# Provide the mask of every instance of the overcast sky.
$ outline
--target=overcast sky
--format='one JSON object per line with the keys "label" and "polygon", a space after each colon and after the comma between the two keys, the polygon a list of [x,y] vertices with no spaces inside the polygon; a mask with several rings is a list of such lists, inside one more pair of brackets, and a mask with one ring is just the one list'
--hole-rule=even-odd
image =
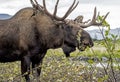
{"label": "overcast sky", "polygon": [[[120,0],[78,0],[79,2],[79,4],[76,9],[72,12],[68,18],[71,19],[73,19],[79,15],[83,15],[84,16],[84,20],[86,20],[92,18],[93,12],[95,6],[97,7],[97,11],[100,11],[100,15],[104,15],[108,12],[110,12],[109,17],[108,15],[107,21],[110,23],[111,27],[112,28],[116,28],[120,27],[120,19],[119,21],[120,17]],[[30,0],[0,0],[0,13],[4,13],[12,15],[14,15],[16,12],[25,7],[31,7]],[[58,14],[56,15],[60,16],[64,15],[64,14],[68,8],[71,4],[73,0],[60,0],[60,2],[58,8]],[[47,4],[47,6],[48,10],[52,12],[54,8],[54,5],[56,0],[46,0]],[[39,4],[43,3],[41,1],[43,0],[37,0],[39,3]],[[89,27],[89,29],[98,28],[96,27]]]}

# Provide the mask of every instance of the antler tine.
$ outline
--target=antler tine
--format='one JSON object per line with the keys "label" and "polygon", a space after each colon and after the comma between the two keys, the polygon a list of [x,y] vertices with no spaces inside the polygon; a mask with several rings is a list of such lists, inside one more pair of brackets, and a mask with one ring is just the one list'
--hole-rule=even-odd
{"label": "antler tine", "polygon": [[110,12],[109,12],[104,16],[103,20],[99,23],[102,24],[107,17]]}
{"label": "antler tine", "polygon": [[51,17],[52,17],[54,16],[50,13],[48,11],[46,7],[46,5],[45,0],[43,0],[43,6],[44,10],[46,13],[47,14]]}
{"label": "antler tine", "polygon": [[43,11],[43,6],[42,6],[39,4],[38,3],[36,0],[33,1],[37,4],[36,5],[37,9],[41,11],[42,9]]}
{"label": "antler tine", "polygon": [[43,6],[46,11],[46,5],[45,0],[43,0]]}
{"label": "antler tine", "polygon": [[34,0],[30,0],[31,4],[32,4],[33,8],[41,10],[43,9],[41,5],[40,6],[36,0],[32,1]]}
{"label": "antler tine", "polygon": [[[68,17],[68,16],[77,6],[79,2],[78,0],[77,4],[75,5],[76,0],[74,0],[73,4],[69,7],[68,11],[65,14],[63,17],[58,20],[63,20]],[[75,6],[74,5],[75,5]],[[74,7],[73,6],[74,6]]]}
{"label": "antler tine", "polygon": [[57,5],[58,7],[59,0],[57,0],[54,11],[53,16],[56,17],[57,9]]}
{"label": "antler tine", "polygon": [[[58,6],[59,0],[57,0],[56,5],[55,5],[55,9],[53,15],[51,14],[48,11],[46,8],[46,3],[45,3],[45,0],[43,0],[43,6],[46,13],[47,13],[49,16],[54,17],[56,20],[63,21],[77,7],[78,3],[75,5],[76,0],[74,0],[73,4],[69,7],[68,11],[66,13],[63,17],[58,17],[58,16],[56,16],[56,13],[57,13],[57,6]],[[74,5],[75,5],[75,6]],[[73,6],[74,6],[74,7]]]}
{"label": "antler tine", "polygon": [[89,23],[85,24],[81,23],[83,24],[79,24],[82,28],[86,28],[94,24],[95,22],[96,24],[95,20],[96,22],[96,14],[97,10],[95,6],[94,11],[94,13],[92,19]]}
{"label": "antler tine", "polygon": [[76,8],[79,2],[77,2],[77,4],[75,4],[76,0],[74,0],[72,4],[67,11],[63,17],[60,17],[56,16],[58,3],[59,3],[59,0],[57,0],[54,11],[53,15],[50,13],[48,11],[46,7],[46,5],[45,0],[43,0],[43,7],[46,14],[59,21],[64,21],[65,17],[66,19],[70,13]]}
{"label": "antler tine", "polygon": [[98,12],[98,16],[96,17],[96,11],[97,13],[96,6],[94,10],[94,15],[92,19],[92,23],[95,25],[99,25],[97,26],[101,25],[102,25],[102,24],[107,17],[109,13],[109,12],[105,15],[101,22],[97,23],[96,20],[97,17],[99,16],[100,12]]}
{"label": "antler tine", "polygon": [[35,0],[34,0],[37,5],[38,5],[38,2]]}
{"label": "antler tine", "polygon": [[36,7],[35,2],[34,4],[33,0],[30,0],[31,3],[34,8]]}
{"label": "antler tine", "polygon": [[83,28],[86,28],[90,26],[98,26],[102,25],[102,24],[107,17],[109,13],[109,12],[106,14],[102,20],[103,21],[97,22],[96,21],[98,16],[99,16],[99,12],[97,17],[96,18],[96,14],[97,10],[95,6],[94,10],[94,14],[92,20],[93,21],[91,21],[87,24],[81,24],[79,25]]}
{"label": "antler tine", "polygon": [[[107,17],[109,13],[109,12],[103,17],[105,18],[101,19],[103,20],[98,23],[96,22],[96,18],[95,16],[92,22],[93,25],[97,25],[98,26],[102,25],[102,24]],[[98,15],[99,17],[99,12]]]}
{"label": "antler tine", "polygon": [[96,14],[97,10],[95,6],[94,11],[93,17],[91,23],[94,23],[96,19]]}
{"label": "antler tine", "polygon": [[68,15],[76,8],[79,3],[79,0],[76,5],[69,11]]}

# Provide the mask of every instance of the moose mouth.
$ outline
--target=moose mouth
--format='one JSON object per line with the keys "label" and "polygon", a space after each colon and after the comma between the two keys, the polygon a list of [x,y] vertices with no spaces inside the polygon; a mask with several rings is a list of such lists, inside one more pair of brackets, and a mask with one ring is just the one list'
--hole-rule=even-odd
{"label": "moose mouth", "polygon": [[92,40],[87,41],[82,39],[81,38],[81,33],[82,31],[80,29],[77,35],[78,46],[76,47],[80,50],[78,51],[85,51],[85,50],[88,46],[89,48],[93,46],[94,45],[92,41]]}
{"label": "moose mouth", "polygon": [[78,47],[79,51],[86,51],[84,50],[88,47],[85,45],[81,45],[81,43]]}
{"label": "moose mouth", "polygon": [[93,47],[93,44],[87,44],[81,43],[83,44],[79,44],[78,47],[79,51],[85,51],[86,48],[90,48]]}

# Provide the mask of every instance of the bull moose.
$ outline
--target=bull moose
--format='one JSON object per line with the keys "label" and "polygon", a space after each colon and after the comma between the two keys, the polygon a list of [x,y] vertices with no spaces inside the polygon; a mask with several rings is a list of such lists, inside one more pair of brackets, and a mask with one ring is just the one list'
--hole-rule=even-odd
{"label": "bull moose", "polygon": [[[30,7],[24,8],[18,11],[12,18],[4,20],[0,20],[0,62],[6,63],[5,62],[21,61],[21,73],[26,75],[24,75],[26,82],[30,82],[29,74],[30,72],[30,64],[32,64],[32,68],[34,68],[42,64],[42,61],[48,49],[52,48],[53,49],[57,48],[62,47],[63,44],[68,45],[71,47],[78,47],[79,50],[83,51],[87,46],[92,48],[93,44],[92,40],[89,34],[78,25],[80,24],[72,23],[73,22],[68,23],[66,20],[66,19],[73,10],[77,7],[78,3],[78,1],[75,5],[76,0],[74,0],[74,1],[68,10],[63,17],[60,17],[56,16],[57,10],[57,8],[59,0],[57,0],[57,1],[54,12],[53,14],[49,13],[47,9],[46,8],[45,0],[43,0],[43,6],[39,5],[37,1],[35,0],[30,0],[33,7]],[[37,73],[37,77],[39,77],[41,71],[41,67],[38,67],[37,70],[36,75]],[[26,74],[24,73],[29,72]],[[79,38],[78,36],[79,34]]]}

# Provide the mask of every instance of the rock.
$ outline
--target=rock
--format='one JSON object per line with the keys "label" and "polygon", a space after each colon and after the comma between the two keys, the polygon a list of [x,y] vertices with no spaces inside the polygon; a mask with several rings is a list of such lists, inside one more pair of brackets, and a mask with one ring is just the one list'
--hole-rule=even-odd
{"label": "rock", "polygon": [[107,62],[109,59],[107,57],[103,57],[100,59],[104,62]]}

